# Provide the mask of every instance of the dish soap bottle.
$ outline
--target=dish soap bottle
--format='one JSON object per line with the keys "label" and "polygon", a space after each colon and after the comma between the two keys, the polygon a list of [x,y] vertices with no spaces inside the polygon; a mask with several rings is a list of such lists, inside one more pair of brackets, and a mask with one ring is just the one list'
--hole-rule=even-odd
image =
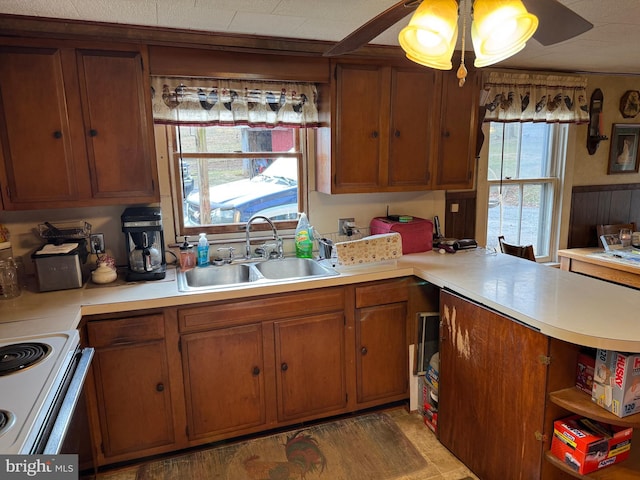
{"label": "dish soap bottle", "polygon": [[207,238],[205,233],[199,233],[199,239],[197,249],[197,266],[205,266],[209,264],[209,246]]}
{"label": "dish soap bottle", "polygon": [[296,257],[301,258],[312,258],[313,246],[313,240],[311,236],[311,229],[306,214],[302,211],[295,233],[295,243]]}

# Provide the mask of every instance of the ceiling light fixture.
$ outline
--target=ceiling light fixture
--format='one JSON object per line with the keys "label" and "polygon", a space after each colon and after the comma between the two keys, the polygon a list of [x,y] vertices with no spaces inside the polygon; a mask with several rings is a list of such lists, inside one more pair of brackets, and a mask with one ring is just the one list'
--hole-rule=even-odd
{"label": "ceiling light fixture", "polygon": [[[472,42],[476,57],[474,63],[475,67],[483,67],[494,64],[512,56],[524,48],[526,42],[536,31],[538,24],[538,18],[528,12],[520,0],[474,0],[470,12],[465,9],[467,1],[461,0],[463,20],[468,15],[472,19],[471,28]],[[406,27],[402,29],[399,35],[399,42],[409,59],[415,62],[435,69],[448,70],[452,68],[451,58],[457,41],[459,9],[457,0],[423,0]]]}

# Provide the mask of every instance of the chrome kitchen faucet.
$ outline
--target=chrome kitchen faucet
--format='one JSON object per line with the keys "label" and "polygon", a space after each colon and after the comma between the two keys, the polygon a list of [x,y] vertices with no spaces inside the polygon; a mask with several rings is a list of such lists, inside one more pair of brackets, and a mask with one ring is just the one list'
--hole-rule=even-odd
{"label": "chrome kitchen faucet", "polygon": [[252,259],[251,251],[250,238],[250,227],[254,220],[261,219],[267,222],[271,226],[273,234],[273,237],[276,242],[278,255],[277,254],[277,258],[283,258],[283,244],[278,234],[277,229],[273,222],[267,217],[262,215],[253,215],[247,222],[245,228],[246,243],[245,252],[245,259]]}

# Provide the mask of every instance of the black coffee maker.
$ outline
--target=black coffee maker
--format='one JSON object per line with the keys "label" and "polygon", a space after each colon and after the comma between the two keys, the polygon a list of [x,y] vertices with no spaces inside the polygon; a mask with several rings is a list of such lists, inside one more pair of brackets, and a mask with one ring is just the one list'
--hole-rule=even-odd
{"label": "black coffee maker", "polygon": [[128,269],[126,277],[127,281],[157,280],[165,278],[166,272],[166,265],[161,211],[159,207],[132,207],[126,209],[121,216],[122,228],[125,237],[128,259]]}

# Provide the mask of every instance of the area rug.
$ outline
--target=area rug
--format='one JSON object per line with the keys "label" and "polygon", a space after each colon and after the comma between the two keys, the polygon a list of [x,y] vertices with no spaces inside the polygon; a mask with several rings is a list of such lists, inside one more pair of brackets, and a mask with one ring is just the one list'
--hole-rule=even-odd
{"label": "area rug", "polygon": [[307,428],[270,436],[148,464],[141,468],[137,476],[138,480],[203,479],[248,480],[288,480],[292,479],[349,480],[394,479],[422,469],[427,465],[426,461],[392,420],[385,413],[375,413],[318,425]]}

